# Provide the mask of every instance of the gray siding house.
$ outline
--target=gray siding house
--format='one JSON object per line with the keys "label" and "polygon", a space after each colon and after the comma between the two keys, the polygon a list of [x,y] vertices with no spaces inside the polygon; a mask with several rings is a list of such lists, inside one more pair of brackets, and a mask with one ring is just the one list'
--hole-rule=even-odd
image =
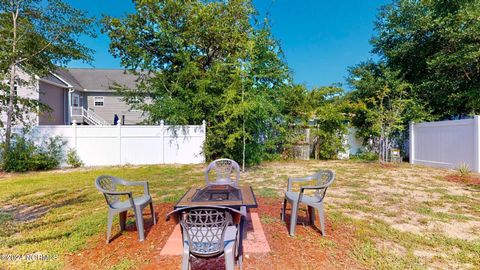
{"label": "gray siding house", "polygon": [[114,124],[114,119],[118,116],[118,120],[121,124],[128,125],[133,125],[141,123],[144,119],[144,114],[140,111],[133,110],[116,91],[110,88],[116,84],[121,85],[135,90],[137,78],[136,76],[119,69],[68,68],[56,71],[49,76],[39,79],[38,86],[38,97],[40,101],[52,108],[53,112],[38,114],[38,125],[68,125],[75,121],[79,124],[94,125],[109,125]]}

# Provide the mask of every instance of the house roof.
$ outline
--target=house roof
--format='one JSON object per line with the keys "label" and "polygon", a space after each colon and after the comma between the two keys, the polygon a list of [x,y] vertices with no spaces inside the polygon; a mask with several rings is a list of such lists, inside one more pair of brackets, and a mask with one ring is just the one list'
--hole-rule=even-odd
{"label": "house roof", "polygon": [[52,74],[50,74],[41,78],[42,79],[46,81],[48,81],[58,85],[61,85],[65,87],[70,87],[65,82],[59,79],[60,78]]}
{"label": "house roof", "polygon": [[117,84],[130,88],[136,88],[138,76],[129,73],[122,69],[107,69],[85,68],[69,68],[65,69],[60,69],[53,73],[59,77],[58,79],[55,75],[45,77],[44,79],[57,83],[63,79],[63,84],[67,83],[76,90],[85,91],[112,91],[111,87]]}
{"label": "house roof", "polygon": [[74,89],[79,90],[83,90],[84,88],[72,74],[70,74],[68,69],[59,69],[54,73],[56,74],[62,79],[72,86]]}

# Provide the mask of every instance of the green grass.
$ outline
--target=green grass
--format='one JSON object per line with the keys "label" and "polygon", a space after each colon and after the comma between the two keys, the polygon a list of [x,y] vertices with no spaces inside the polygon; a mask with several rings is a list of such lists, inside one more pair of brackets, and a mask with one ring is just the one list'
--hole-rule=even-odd
{"label": "green grass", "polygon": [[[418,215],[416,227],[428,228],[429,222],[465,222],[480,216],[479,202],[474,192],[467,196],[449,193],[449,185],[459,185],[440,180],[445,171],[406,165],[401,165],[393,169],[385,168],[372,163],[339,161],[335,162],[296,162],[291,163],[283,162],[267,163],[257,167],[242,175],[241,181],[252,185],[258,197],[274,198],[280,201],[288,176],[301,176],[315,171],[319,168],[331,168],[336,171],[337,179],[327,194],[326,201],[328,218],[334,228],[341,226],[353,226],[356,234],[350,256],[366,268],[389,269],[423,269],[433,265],[458,265],[462,268],[480,268],[480,240],[464,240],[450,237],[434,231],[425,233],[399,231],[383,219],[380,214],[393,220],[410,221],[410,212]],[[26,262],[20,261],[7,264],[0,260],[0,269],[8,267],[15,269],[59,269],[65,266],[65,257],[88,247],[88,240],[105,232],[106,218],[106,208],[103,196],[94,188],[94,178],[102,174],[108,174],[131,180],[148,180],[155,203],[177,201],[189,187],[204,185],[203,165],[172,166],[162,165],[133,167],[128,166],[17,174],[0,179],[0,254],[29,254],[37,252],[53,256],[51,260]],[[109,269],[135,269],[136,261],[122,260]],[[435,195],[435,199],[417,202],[412,194],[418,189],[427,194]],[[336,247],[337,243],[328,237],[318,239],[324,247]],[[414,253],[422,250],[431,251],[435,255],[430,258],[417,257]],[[264,226],[278,221],[274,218],[260,216]],[[406,189],[404,181],[411,183],[417,181],[416,189]],[[440,212],[433,209],[447,206],[453,210]],[[394,248],[382,247],[386,243],[398,247],[399,251]],[[354,217],[350,213],[362,213],[362,217]],[[143,190],[139,187],[133,193],[140,194]],[[465,186],[465,192],[471,188]],[[382,187],[389,188],[382,191]]]}
{"label": "green grass", "polygon": [[[0,225],[0,254],[28,254],[40,251],[49,255],[59,255],[58,260],[32,262],[20,266],[33,269],[57,269],[64,266],[64,255],[77,251],[85,247],[87,239],[104,231],[106,223],[104,198],[94,187],[93,183],[96,176],[103,174],[109,174],[132,180],[148,180],[150,185],[150,191],[154,194],[170,190],[179,186],[184,188],[170,194],[165,201],[175,201],[182,195],[186,187],[196,185],[202,178],[201,171],[190,166],[146,166],[144,167],[114,167],[88,170],[84,169],[67,172],[49,172],[18,174],[10,178],[0,180],[0,205],[11,205],[31,209],[30,213],[35,213],[38,207],[44,207],[45,211],[40,211],[38,217],[26,222],[15,222],[15,227]],[[0,224],[11,222],[12,214],[1,212],[0,217]],[[143,191],[139,188],[134,191],[139,194]]]}
{"label": "green grass", "polygon": [[7,221],[11,221],[12,219],[12,214],[10,213],[0,212],[0,226],[7,222]]}

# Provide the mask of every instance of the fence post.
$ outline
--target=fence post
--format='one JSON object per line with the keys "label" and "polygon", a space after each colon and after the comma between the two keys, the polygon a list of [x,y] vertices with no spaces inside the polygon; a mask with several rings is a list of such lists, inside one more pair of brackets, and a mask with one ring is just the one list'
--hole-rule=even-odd
{"label": "fence post", "polygon": [[74,120],[72,121],[73,133],[74,148],[78,153],[77,146],[77,124],[76,120]]}
{"label": "fence post", "polygon": [[162,148],[162,157],[161,164],[165,164],[165,151],[164,136],[165,138],[164,133],[164,120],[161,120],[160,123],[161,134]]}
{"label": "fence post", "polygon": [[123,165],[122,152],[121,134],[121,121],[118,121],[117,125],[118,129],[118,137],[119,153],[119,165],[121,166]]}
{"label": "fence post", "polygon": [[414,164],[415,156],[415,150],[414,127],[414,121],[410,122],[409,131],[409,158],[410,164]]}
{"label": "fence post", "polygon": [[472,169],[476,172],[480,172],[480,116],[476,115],[474,117],[474,164]]}

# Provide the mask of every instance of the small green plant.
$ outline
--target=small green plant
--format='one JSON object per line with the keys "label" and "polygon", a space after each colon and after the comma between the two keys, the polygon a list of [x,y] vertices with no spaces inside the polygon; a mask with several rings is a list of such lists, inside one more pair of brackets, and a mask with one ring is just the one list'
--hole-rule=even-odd
{"label": "small green plant", "polygon": [[471,172],[471,170],[468,164],[464,163],[461,163],[458,168],[458,171],[461,177],[465,177],[469,175]]}
{"label": "small green plant", "polygon": [[12,214],[4,212],[0,212],[0,225],[1,225],[6,222],[12,219]]}
{"label": "small green plant", "polygon": [[77,168],[83,166],[84,164],[78,155],[76,150],[74,149],[69,149],[68,154],[67,152],[67,157],[66,161],[68,165],[74,168]]}
{"label": "small green plant", "polygon": [[355,160],[373,161],[378,160],[378,154],[372,151],[368,151],[362,152],[364,151],[359,151],[359,152],[353,155],[350,155],[350,159]]}

